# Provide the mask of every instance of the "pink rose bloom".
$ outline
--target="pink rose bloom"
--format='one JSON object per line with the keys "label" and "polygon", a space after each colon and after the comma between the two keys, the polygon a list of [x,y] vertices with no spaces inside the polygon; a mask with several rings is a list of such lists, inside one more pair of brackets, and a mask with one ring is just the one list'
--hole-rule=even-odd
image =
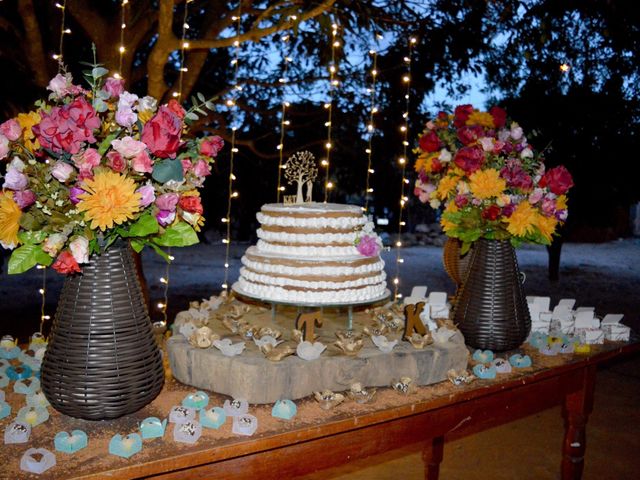
{"label": "pink rose bloom", "polygon": [[51,173],[53,177],[57,179],[59,182],[64,183],[68,180],[74,171],[74,167],[65,162],[61,161],[57,161],[53,166]]}
{"label": "pink rose bloom", "polygon": [[15,141],[19,139],[22,133],[22,129],[19,124],[15,119],[10,119],[1,124],[0,125],[0,132],[10,141]]}
{"label": "pink rose bloom", "polygon": [[193,168],[194,174],[200,177],[205,177],[211,174],[210,168],[209,164],[205,161],[201,159],[196,162],[196,163]]}
{"label": "pink rose bloom", "polygon": [[93,168],[99,165],[101,159],[100,155],[96,149],[88,148],[81,153],[72,156],[72,160],[81,173],[84,172],[91,172]]}
{"label": "pink rose bloom", "polygon": [[126,91],[125,91],[120,94],[120,97],[118,103],[118,108],[126,106],[131,107],[133,107],[134,103],[140,98],[136,95]]}
{"label": "pink rose bloom", "polygon": [[364,235],[360,239],[356,247],[359,253],[365,256],[372,257],[378,255],[380,248],[379,244],[377,243],[376,238],[372,236]]}
{"label": "pink rose bloom", "polygon": [[127,161],[121,154],[116,151],[111,151],[106,155],[107,161],[107,165],[113,170],[120,173],[124,172],[127,166]]}
{"label": "pink rose bloom", "polygon": [[546,216],[554,216],[556,207],[556,203],[555,199],[549,197],[545,197],[542,202],[541,204],[541,208],[543,212]]}
{"label": "pink rose bloom", "polygon": [[430,194],[436,189],[435,185],[417,180],[415,186],[414,193],[419,199],[423,203],[429,202]]}
{"label": "pink rose bloom", "polygon": [[130,106],[121,106],[119,105],[115,115],[115,119],[118,124],[124,127],[129,128],[137,121],[137,115]]}
{"label": "pink rose bloom", "polygon": [[18,191],[14,192],[13,199],[18,205],[21,210],[23,210],[35,203],[36,199],[36,195],[30,190],[25,190],[23,191]]}
{"label": "pink rose bloom", "polygon": [[183,174],[185,174],[190,171],[193,167],[191,160],[187,159],[182,159],[181,162],[183,170]]}
{"label": "pink rose bloom", "polygon": [[153,185],[144,185],[135,191],[141,195],[140,206],[142,209],[154,202],[155,198],[155,193]]}
{"label": "pink rose bloom", "polygon": [[9,151],[9,139],[5,136],[1,134],[0,135],[0,160],[1,160],[5,159],[8,155]]}
{"label": "pink rose bloom", "polygon": [[17,191],[26,189],[28,185],[28,180],[26,176],[18,170],[14,168],[9,168],[6,173],[3,188]]}
{"label": "pink rose bloom", "polygon": [[175,211],[172,212],[167,210],[161,210],[156,214],[156,218],[159,224],[164,227],[170,224],[174,221],[175,217]]}
{"label": "pink rose bloom", "polygon": [[50,81],[46,88],[52,92],[55,97],[61,98],[71,93],[73,89],[71,88],[72,84],[72,78],[70,73],[63,75],[59,73],[52,79]]}
{"label": "pink rose bloom", "polygon": [[69,191],[69,199],[74,205],[79,204],[80,200],[78,196],[87,192],[81,188],[77,187],[72,187]]}
{"label": "pink rose bloom", "polygon": [[148,147],[152,154],[162,158],[175,158],[178,149],[180,145],[180,139],[182,127],[182,122],[180,118],[166,106],[164,105],[159,108],[157,113],[144,125],[141,137],[141,139]]}
{"label": "pink rose bloom", "polygon": [[92,171],[90,170],[80,170],[77,176],[77,181],[81,181],[89,179],[93,179],[94,176]]}
{"label": "pink rose bloom", "polygon": [[103,90],[107,92],[111,97],[118,97],[123,93],[124,89],[124,83],[123,79],[117,79],[113,77],[108,77],[104,83]]}
{"label": "pink rose bloom", "polygon": [[483,137],[478,140],[483,150],[487,152],[492,151],[493,151],[494,147],[494,139],[489,137]]}
{"label": "pink rose bloom", "polygon": [[517,123],[513,122],[511,125],[510,130],[510,135],[512,139],[517,141],[521,139],[523,136],[523,130]]}
{"label": "pink rose bloom", "polygon": [[76,238],[69,244],[69,248],[73,256],[77,263],[88,263],[89,259],[89,255],[88,250],[89,244],[88,240],[84,237],[81,236]]}
{"label": "pink rose bloom", "polygon": [[224,145],[224,141],[221,137],[216,135],[212,137],[208,137],[203,140],[200,145],[200,154],[210,157],[216,157]]}
{"label": "pink rose bloom", "polygon": [[146,149],[146,145],[142,142],[138,141],[134,139],[130,136],[126,136],[121,139],[116,139],[111,142],[111,146],[119,153],[123,156],[127,158],[132,158],[138,155]]}
{"label": "pink rose bloom", "polygon": [[132,168],[136,171],[142,173],[150,173],[153,171],[152,162],[146,150],[141,151],[132,161]]}
{"label": "pink rose bloom", "polygon": [[540,188],[535,188],[533,192],[530,194],[528,199],[529,203],[534,204],[538,203],[543,197],[544,195],[544,190]]}
{"label": "pink rose bloom", "polygon": [[58,251],[62,248],[67,238],[61,234],[55,233],[48,236],[44,242],[42,247],[44,251],[48,254],[53,257],[57,255]]}
{"label": "pink rose bloom", "polygon": [[179,195],[176,193],[168,193],[160,195],[155,202],[157,206],[160,210],[164,210],[172,212],[176,210],[176,206],[179,200]]}
{"label": "pink rose bloom", "polygon": [[467,196],[459,194],[457,194],[454,200],[455,204],[458,208],[462,208],[466,206],[467,205],[469,200],[468,200]]}

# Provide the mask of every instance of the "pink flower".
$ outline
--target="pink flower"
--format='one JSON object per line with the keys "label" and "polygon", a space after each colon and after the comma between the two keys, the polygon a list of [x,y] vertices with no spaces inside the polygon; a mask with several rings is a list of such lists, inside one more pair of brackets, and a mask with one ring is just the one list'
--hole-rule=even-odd
{"label": "pink flower", "polygon": [[93,131],[100,127],[101,122],[95,111],[85,98],[80,97],[61,107],[53,107],[49,113],[41,111],[42,121],[31,129],[43,147],[58,153],[65,152],[75,154],[81,149],[83,141],[92,143],[97,142],[93,135]]}
{"label": "pink flower", "polygon": [[69,199],[74,205],[80,202],[80,200],[78,196],[84,193],[87,193],[82,188],[76,187],[72,187],[69,191]]}
{"label": "pink flower", "polygon": [[156,214],[156,218],[158,222],[161,226],[166,226],[172,223],[175,219],[175,211],[172,212],[167,210],[161,210]]}
{"label": "pink flower", "polygon": [[210,167],[207,162],[201,159],[199,160],[198,160],[194,166],[193,171],[194,169],[194,174],[200,177],[205,177],[211,174]]}
{"label": "pink flower", "polygon": [[554,198],[546,197],[542,200],[541,207],[541,208],[543,212],[546,216],[553,216],[555,213],[556,206],[556,202]]}
{"label": "pink flower", "polygon": [[165,210],[170,212],[174,212],[176,210],[176,206],[179,200],[179,195],[176,193],[166,193],[161,195],[157,198],[155,202],[157,206],[160,210]]}
{"label": "pink flower", "polygon": [[539,183],[541,187],[548,187],[553,194],[560,195],[565,194],[573,185],[573,180],[571,175],[567,169],[563,166],[558,166],[547,171],[541,179]]}
{"label": "pink flower", "polygon": [[533,192],[530,194],[528,199],[529,203],[534,204],[538,203],[543,197],[544,195],[544,190],[540,188],[535,188]]}
{"label": "pink flower", "polygon": [[14,190],[24,190],[28,185],[28,180],[26,176],[18,170],[14,168],[9,168],[6,173],[3,188]]}
{"label": "pink flower", "polygon": [[461,168],[468,174],[470,174],[481,168],[485,158],[482,149],[478,147],[463,147],[458,150],[454,159],[454,163]]}
{"label": "pink flower", "polygon": [[69,248],[74,259],[79,263],[87,263],[89,260],[89,255],[88,251],[89,243],[86,237],[79,236],[69,243]]}
{"label": "pink flower", "polygon": [[56,75],[53,79],[51,79],[47,87],[48,90],[52,91],[52,96],[59,99],[67,95],[76,95],[85,91],[79,86],[73,85],[72,81],[72,77],[70,73],[66,73],[65,75],[60,74]]}
{"label": "pink flower", "polygon": [[144,185],[135,191],[141,195],[140,206],[142,209],[154,202],[155,198],[155,193],[153,185]]}
{"label": "pink flower", "polygon": [[216,135],[216,136],[206,138],[201,142],[200,147],[200,154],[210,157],[216,157],[224,145],[224,141],[221,137]]}
{"label": "pink flower", "polygon": [[36,199],[36,195],[30,190],[25,190],[23,191],[18,191],[14,192],[13,199],[18,205],[21,210],[25,209],[34,203]]}
{"label": "pink flower", "polygon": [[5,159],[8,155],[9,151],[9,139],[5,136],[2,134],[0,134],[0,160],[1,160]]}
{"label": "pink flower", "polygon": [[78,264],[71,253],[65,250],[66,251],[61,252],[52,266],[53,269],[62,274],[70,274],[82,272]]}
{"label": "pink flower", "polygon": [[115,119],[118,124],[124,127],[129,128],[137,121],[137,115],[130,106],[124,106],[122,107],[119,105],[115,115]]}
{"label": "pink flower", "polygon": [[99,166],[101,158],[99,152],[95,149],[91,148],[87,148],[83,152],[72,156],[72,160],[81,173],[91,173],[94,167]]}
{"label": "pink flower", "polygon": [[141,151],[132,161],[132,168],[136,171],[142,173],[150,173],[153,171],[152,162],[146,150]]}
{"label": "pink flower", "polygon": [[415,186],[414,191],[414,195],[416,195],[423,204],[429,201],[430,195],[437,188],[433,184],[419,180],[417,180]]}
{"label": "pink flower", "polygon": [[482,148],[485,152],[490,152],[494,150],[494,139],[490,137],[483,137],[478,140],[478,141]]}
{"label": "pink flower", "polygon": [[52,176],[58,180],[59,182],[64,183],[69,179],[74,171],[73,166],[65,162],[61,161],[57,161],[54,165],[51,172]]}
{"label": "pink flower", "polygon": [[111,151],[106,155],[107,161],[107,165],[113,170],[120,173],[124,172],[127,166],[127,161],[121,154],[116,151]]}
{"label": "pink flower", "polygon": [[146,145],[142,142],[138,141],[134,139],[130,136],[126,136],[121,139],[115,139],[111,142],[111,146],[119,153],[123,156],[127,158],[132,158],[138,155],[146,149]]}
{"label": "pink flower", "polygon": [[185,174],[190,171],[193,167],[191,160],[187,159],[182,159],[181,162],[183,170],[183,174]]}
{"label": "pink flower", "polygon": [[372,257],[378,255],[380,250],[380,247],[376,240],[375,236],[363,235],[360,239],[356,247],[358,251],[362,255]]}
{"label": "pink flower", "polygon": [[467,196],[465,195],[457,194],[454,200],[455,204],[458,208],[462,208],[466,206],[468,204],[469,200]]}
{"label": "pink flower", "polygon": [[117,97],[123,93],[124,89],[124,83],[123,79],[117,79],[113,77],[108,77],[104,83],[103,90],[107,92],[111,97]]}
{"label": "pink flower", "polygon": [[176,152],[180,145],[180,139],[182,127],[182,120],[166,106],[162,105],[159,109],[157,113],[144,125],[141,137],[141,139],[148,147],[151,152],[155,155],[162,158],[175,158]]}
{"label": "pink flower", "polygon": [[521,190],[528,191],[533,187],[533,182],[530,176],[522,167],[520,161],[512,159],[510,159],[504,167],[500,171],[500,177],[506,180],[509,187],[520,188]]}
{"label": "pink flower", "polygon": [[19,139],[22,133],[22,129],[19,124],[15,119],[9,119],[0,125],[0,132],[10,141],[15,141]]}

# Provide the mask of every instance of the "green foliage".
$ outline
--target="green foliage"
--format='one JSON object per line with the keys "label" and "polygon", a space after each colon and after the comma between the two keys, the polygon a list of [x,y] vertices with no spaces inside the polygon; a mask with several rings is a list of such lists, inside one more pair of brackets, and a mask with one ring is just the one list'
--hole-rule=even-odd
{"label": "green foliage", "polygon": [[180,160],[176,159],[166,159],[164,160],[156,161],[153,167],[152,178],[160,183],[165,183],[171,180],[179,181],[183,181],[183,169]]}
{"label": "green foliage", "polygon": [[182,247],[196,244],[199,240],[197,234],[193,228],[185,222],[179,222],[167,228],[162,235],[156,238],[152,239],[152,242],[159,246],[172,247]]}
{"label": "green foliage", "polygon": [[29,243],[16,248],[12,253],[8,263],[8,274],[17,274],[22,273],[39,264],[41,265],[48,266],[52,263],[53,258],[44,252],[41,245]]}

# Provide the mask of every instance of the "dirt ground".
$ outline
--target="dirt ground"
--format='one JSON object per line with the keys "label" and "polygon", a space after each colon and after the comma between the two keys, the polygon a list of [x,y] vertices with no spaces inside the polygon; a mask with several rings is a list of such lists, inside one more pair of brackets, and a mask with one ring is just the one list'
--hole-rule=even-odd
{"label": "dirt ground", "polygon": [[[640,238],[631,238],[602,244],[567,243],[563,245],[559,280],[553,283],[547,279],[548,256],[545,248],[537,246],[525,246],[518,250],[520,269],[526,273],[526,294],[552,296],[552,303],[562,298],[576,298],[578,306],[594,306],[598,314],[623,313],[627,324],[640,332]],[[177,312],[186,309],[189,301],[204,298],[220,291],[224,276],[224,245],[200,244],[195,246],[172,250],[175,260],[169,269],[168,316],[171,321]],[[6,261],[0,276],[0,333],[18,336],[24,341],[38,328],[41,304],[42,271],[34,270],[18,276],[6,275]],[[400,252],[404,262],[400,266],[400,291],[406,295],[414,285],[427,285],[430,290],[453,292],[454,286],[442,267],[442,250],[439,246],[408,247]],[[165,262],[152,251],[144,251],[143,262],[152,300],[152,319],[157,320],[162,318],[156,304],[163,299],[164,286],[159,279],[168,275]],[[53,317],[63,278],[53,271],[47,271],[45,313]],[[229,272],[229,285],[236,279],[241,264],[240,259],[248,244],[232,244]],[[389,279],[396,276],[396,250],[383,252]]]}

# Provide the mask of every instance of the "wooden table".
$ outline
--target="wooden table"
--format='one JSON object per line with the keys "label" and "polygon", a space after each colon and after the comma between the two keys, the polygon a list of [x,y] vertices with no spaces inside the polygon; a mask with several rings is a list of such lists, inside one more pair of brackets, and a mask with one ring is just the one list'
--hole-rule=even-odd
{"label": "wooden table", "polygon": [[[445,440],[462,436],[517,419],[562,404],[565,427],[561,473],[563,479],[581,479],[585,449],[585,427],[592,408],[596,369],[599,364],[640,351],[640,343],[629,344],[609,343],[588,356],[568,355],[562,357],[534,356],[534,367],[490,381],[478,380],[464,387],[454,387],[448,383],[422,388],[415,396],[401,397],[392,391],[381,392],[383,398],[399,399],[396,405],[339,406],[332,412],[320,411],[314,401],[299,402],[299,409],[327,414],[295,425],[284,425],[250,437],[227,436],[218,440],[201,438],[195,446],[167,452],[166,445],[174,445],[169,427],[165,436],[163,447],[145,457],[133,457],[128,462],[113,456],[114,464],[105,469],[93,467],[88,459],[77,466],[69,464],[73,474],[51,471],[51,478],[140,478],[177,479],[223,478],[227,480],[245,478],[291,478],[418,442],[424,445],[425,478],[437,480]],[[271,407],[251,407],[261,410],[266,422]],[[63,461],[62,454],[58,454],[58,462]]]}

